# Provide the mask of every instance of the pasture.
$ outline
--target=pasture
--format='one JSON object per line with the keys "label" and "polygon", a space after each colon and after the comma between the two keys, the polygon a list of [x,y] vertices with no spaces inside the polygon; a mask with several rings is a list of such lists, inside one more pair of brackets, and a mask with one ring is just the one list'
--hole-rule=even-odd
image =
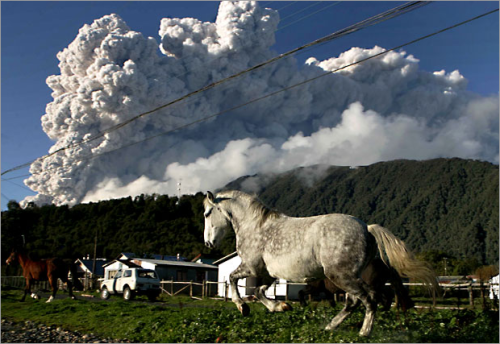
{"label": "pasture", "polygon": [[323,328],[341,308],[340,303],[333,309],[325,302],[312,302],[308,307],[302,307],[297,303],[293,303],[294,310],[283,313],[271,313],[260,303],[249,303],[251,310],[249,317],[243,317],[232,303],[208,299],[200,301],[183,296],[173,298],[162,296],[159,302],[154,303],[142,302],[140,298],[132,302],[126,302],[119,298],[104,301],[80,297],[76,300],[69,299],[66,295],[49,304],[45,303],[46,299],[38,300],[27,298],[25,302],[18,302],[22,295],[21,291],[3,289],[1,302],[2,318],[17,321],[29,320],[53,326],[114,338],[128,339],[132,342],[325,342],[491,342],[499,342],[499,326],[498,311],[466,310],[432,310],[424,309],[410,310],[406,316],[394,309],[384,312],[379,308],[371,337],[360,337],[358,333],[363,321],[364,309],[358,309],[335,331],[327,332]]}

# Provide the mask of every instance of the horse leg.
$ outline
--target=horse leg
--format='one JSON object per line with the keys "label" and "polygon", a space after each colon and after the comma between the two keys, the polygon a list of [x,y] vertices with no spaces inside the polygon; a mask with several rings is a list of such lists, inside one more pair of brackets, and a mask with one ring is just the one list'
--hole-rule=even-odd
{"label": "horse leg", "polygon": [[280,312],[290,310],[293,308],[288,303],[276,301],[271,300],[265,296],[265,292],[269,287],[276,279],[266,276],[263,280],[263,285],[256,288],[255,291],[255,295],[259,301],[263,303],[270,312]]}
{"label": "horse leg", "polygon": [[328,301],[331,307],[335,307],[336,304],[335,299],[335,293],[333,293],[327,289],[325,291],[325,297]]}
{"label": "horse leg", "polygon": [[399,275],[392,274],[390,277],[390,282],[395,294],[396,300],[396,308],[401,307],[404,313],[408,309],[414,307],[414,304],[407,292],[406,288],[405,288]]}
{"label": "horse leg", "polygon": [[57,290],[58,290],[57,277],[51,276],[49,278],[49,282],[52,290],[52,294],[46,302],[47,303],[49,303],[54,300]]}
{"label": "horse leg", "polygon": [[251,271],[242,263],[230,274],[229,278],[232,291],[231,299],[236,305],[239,311],[245,316],[249,315],[250,309],[248,305],[241,299],[238,288],[237,283],[239,279],[247,277],[251,275]]}
{"label": "horse leg", "polygon": [[60,278],[63,283],[67,283],[69,297],[74,300],[75,298],[72,291],[73,287],[73,285],[71,280],[68,276],[68,274],[63,274]]}
{"label": "horse leg", "polygon": [[73,290],[73,285],[69,278],[68,278],[66,282],[67,283],[69,296],[71,299],[75,300],[76,298],[73,294],[72,288]]}
{"label": "horse leg", "polygon": [[308,295],[312,295],[313,293],[313,287],[309,284],[307,284],[304,289],[300,290],[298,294],[299,299],[300,303],[301,306],[306,307],[307,305],[306,296]]}
{"label": "horse leg", "polygon": [[26,285],[24,290],[24,294],[21,299],[21,300],[19,301],[24,302],[27,294],[31,294],[31,282],[32,282],[30,278],[26,278]]}
{"label": "horse leg", "polygon": [[352,312],[355,309],[359,306],[360,300],[356,298],[349,294],[346,294],[344,308],[339,312],[325,329],[326,330],[332,330],[338,327]]}
{"label": "horse leg", "polygon": [[393,296],[392,289],[388,287],[384,287],[381,291],[381,298],[380,303],[382,304],[384,312],[390,310],[392,304],[393,298]]}
{"label": "horse leg", "polygon": [[[359,333],[362,336],[369,336],[372,328],[376,310],[375,292],[372,287],[367,284],[360,278],[355,278],[345,275],[335,279],[335,284],[348,293],[350,294],[348,298],[346,294],[346,303],[343,310],[338,314],[326,328],[326,330],[332,330],[339,326],[346,317],[351,314],[353,310],[358,306],[358,300],[362,302],[366,309],[364,321],[361,329]],[[328,276],[329,279],[333,282],[335,278]],[[352,304],[347,300],[351,298],[353,302]]]}

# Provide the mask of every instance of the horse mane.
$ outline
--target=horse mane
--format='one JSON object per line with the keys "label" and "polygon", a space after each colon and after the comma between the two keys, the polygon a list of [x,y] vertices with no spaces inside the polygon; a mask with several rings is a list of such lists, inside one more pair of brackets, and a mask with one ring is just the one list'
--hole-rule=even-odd
{"label": "horse mane", "polygon": [[[216,202],[226,200],[224,199],[238,198],[245,199],[248,203],[248,208],[249,212],[255,215],[258,219],[258,226],[260,227],[269,219],[275,219],[282,215],[278,212],[267,207],[260,201],[256,195],[250,195],[240,191],[234,190],[232,191],[224,191],[217,194]],[[205,198],[205,206],[208,202]]]}
{"label": "horse mane", "polygon": [[269,208],[259,201],[257,197],[253,196],[251,201],[249,205],[249,208],[259,217],[258,226],[260,227],[269,219],[275,219],[279,217],[280,213],[276,211]]}

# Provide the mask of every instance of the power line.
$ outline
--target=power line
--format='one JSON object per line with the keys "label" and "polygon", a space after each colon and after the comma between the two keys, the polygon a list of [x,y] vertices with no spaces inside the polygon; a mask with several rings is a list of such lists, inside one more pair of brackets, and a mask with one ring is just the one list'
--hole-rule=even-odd
{"label": "power line", "polygon": [[15,177],[7,178],[3,178],[0,180],[5,181],[6,181],[22,178],[31,176],[31,174],[26,174],[24,175],[17,176]]}
{"label": "power line", "polygon": [[[384,55],[388,53],[416,43],[426,39],[450,30],[491,14],[500,11],[496,9],[486,13],[458,23],[448,27],[397,46],[358,61],[321,74],[317,76],[259,97],[235,106],[197,120],[146,138],[114,149],[106,152],[82,158],[76,161],[85,161],[132,146],[145,142],[149,140],[181,130],[191,126],[225,114],[251,104],[271,97],[275,95],[303,85],[329,75],[376,58]],[[48,169],[44,171],[49,171],[53,169]],[[55,167],[54,169],[61,168],[59,167]]]}
{"label": "power line", "polygon": [[335,6],[341,3],[343,1],[337,1],[314,12],[308,15],[294,21],[276,30],[277,31],[284,29],[301,21],[314,15],[327,9],[327,8]]}
{"label": "power line", "polygon": [[19,187],[29,191],[31,192],[35,192],[31,189],[30,189],[27,187],[13,182],[9,179],[2,179],[0,180],[5,181],[11,184]]}
{"label": "power line", "polygon": [[425,1],[416,1],[403,4],[392,9],[369,18],[321,38],[296,48],[242,71],[220,80],[212,83],[158,107],[140,114],[118,124],[104,130],[81,141],[67,145],[39,158],[7,170],[0,174],[3,175],[30,165],[36,161],[42,161],[53,155],[66,150],[95,140],[109,133],[117,130],[143,117],[180,102],[188,98],[201,93],[240,76],[256,70],[281,59],[313,46],[327,42],[361,30],[365,28],[393,18],[411,11],[426,5],[431,2]]}
{"label": "power line", "polygon": [[280,22],[285,21],[285,20],[294,16],[305,11],[310,8],[315,6],[321,3],[321,1],[319,1],[302,9],[294,13],[283,18],[280,18]]}
{"label": "power line", "polygon": [[[298,2],[299,1],[295,1],[291,2],[291,3],[284,6],[276,10],[278,11],[278,12],[285,9],[286,8],[291,6]],[[266,4],[264,4],[263,7],[268,6],[270,3]]]}
{"label": "power line", "polygon": [[7,197],[2,191],[1,196],[4,197],[9,203],[12,199],[8,197]]}

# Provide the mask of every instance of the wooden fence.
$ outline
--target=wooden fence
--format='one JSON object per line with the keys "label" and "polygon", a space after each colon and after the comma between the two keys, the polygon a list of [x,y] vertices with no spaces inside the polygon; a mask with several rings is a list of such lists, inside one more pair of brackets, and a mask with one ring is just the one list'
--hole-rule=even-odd
{"label": "wooden fence", "polygon": [[[196,282],[167,281],[163,280],[161,284],[162,293],[171,296],[182,294],[188,295],[192,298],[197,299],[201,299],[209,297],[223,299],[226,301],[231,298],[228,294],[230,285],[226,282],[214,282],[210,281]],[[453,293],[459,307],[461,304],[461,295],[464,291],[468,296],[468,300],[463,303],[467,303],[473,307],[476,301],[475,295],[479,292],[481,303],[485,306],[489,299],[490,286],[498,286],[498,283],[476,283],[471,282],[467,283],[439,283],[444,292],[443,297],[449,294]],[[23,276],[1,276],[1,283],[2,287],[24,288],[25,282]],[[50,290],[50,286],[47,280],[35,283],[33,290],[41,289]],[[426,288],[422,283],[404,283],[404,285],[413,288],[419,287]],[[223,285],[224,295],[218,295],[218,285]],[[288,291],[288,286],[295,285],[307,285],[304,283],[293,283],[285,283]],[[59,288],[66,288],[59,279]],[[237,286],[241,287],[253,289],[256,287],[249,287],[242,285]],[[288,302],[288,293],[282,296]],[[88,285],[84,279],[80,279],[84,285]],[[276,296],[276,285],[274,285],[274,293]]]}
{"label": "wooden fence", "polygon": [[[23,289],[26,285],[25,278],[22,276],[1,276],[1,287],[8,287],[19,288]],[[51,290],[50,283],[47,281],[35,281],[32,287],[32,291],[39,290]],[[65,284],[58,278],[58,289],[62,289],[66,290],[67,288]],[[85,286],[85,279],[80,278],[80,280]]]}

